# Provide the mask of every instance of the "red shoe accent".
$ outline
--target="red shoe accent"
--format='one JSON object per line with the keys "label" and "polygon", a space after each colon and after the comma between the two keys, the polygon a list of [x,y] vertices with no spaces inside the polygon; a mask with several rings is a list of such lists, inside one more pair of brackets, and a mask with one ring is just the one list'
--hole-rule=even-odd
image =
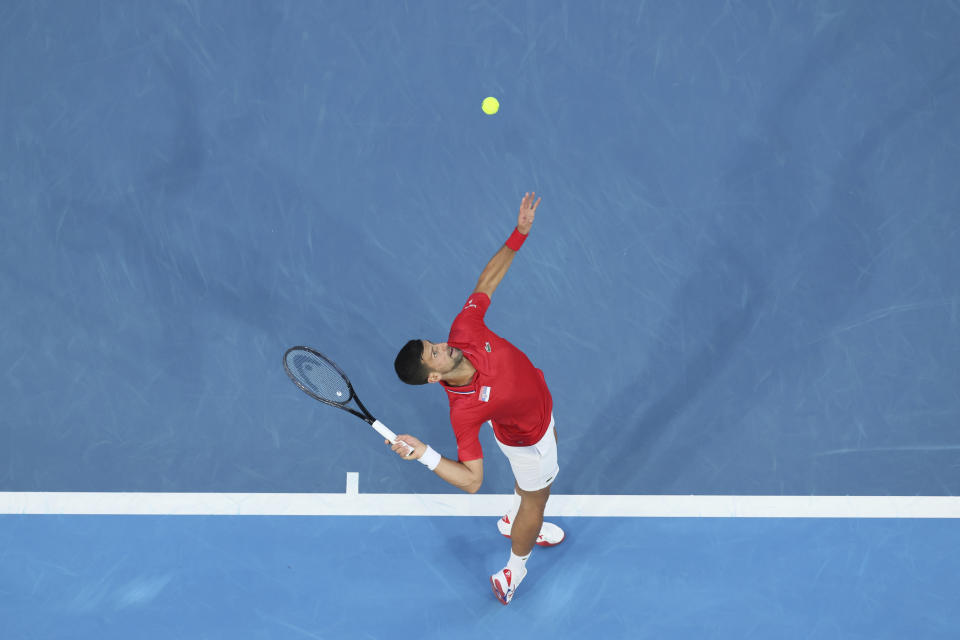
{"label": "red shoe accent", "polygon": [[[508,515],[504,515],[501,519],[501,522],[503,522],[506,524],[510,525],[511,523],[510,519],[509,519]],[[502,536],[508,538],[508,539],[511,537],[509,533],[507,534],[501,534]]]}
{"label": "red shoe accent", "polygon": [[[509,604],[507,600],[505,591],[498,580],[491,577],[491,585],[495,595],[504,606]],[[510,578],[510,572],[507,570],[504,572],[509,584]]]}
{"label": "red shoe accent", "polygon": [[536,544],[537,546],[548,547],[555,546],[561,543],[565,540],[566,534],[564,530],[563,536],[560,540],[554,543],[539,541],[542,536],[538,536],[538,541]]}
{"label": "red shoe accent", "polygon": [[[542,536],[538,535],[538,540],[535,544],[542,547],[550,547],[558,545],[564,541],[566,536],[565,531],[564,532],[564,536],[557,542],[553,543],[545,542],[541,540]],[[511,538],[511,534],[501,534],[502,536],[507,538]]]}

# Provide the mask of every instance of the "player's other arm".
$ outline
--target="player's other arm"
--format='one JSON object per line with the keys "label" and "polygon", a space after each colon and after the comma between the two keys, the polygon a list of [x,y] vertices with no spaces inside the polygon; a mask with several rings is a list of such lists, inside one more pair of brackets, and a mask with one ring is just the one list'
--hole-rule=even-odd
{"label": "player's other arm", "polygon": [[[483,479],[483,458],[461,462],[442,457],[434,470],[437,475],[452,485],[468,493],[475,493],[480,489]],[[416,460],[422,457],[428,447],[418,439],[406,434],[398,435],[396,443],[392,444],[392,450],[405,459],[410,460]],[[409,450],[406,445],[413,447],[413,451],[407,456]]]}
{"label": "player's other arm", "polygon": [[481,487],[483,479],[483,458],[461,462],[442,457],[440,462],[434,471],[438,476],[452,485],[464,491],[472,494],[477,492]]}
{"label": "player's other arm", "polygon": [[[511,264],[516,251],[506,244],[490,259],[481,273],[474,291],[487,294],[490,298],[505,275]],[[535,217],[535,212],[541,199],[536,197],[536,193],[526,193],[521,203],[516,230],[523,236],[528,235]]]}

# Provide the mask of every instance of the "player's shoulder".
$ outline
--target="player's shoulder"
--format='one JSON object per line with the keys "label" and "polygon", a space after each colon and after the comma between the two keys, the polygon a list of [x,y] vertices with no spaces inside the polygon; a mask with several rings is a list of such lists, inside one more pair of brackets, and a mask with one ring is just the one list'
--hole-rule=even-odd
{"label": "player's shoulder", "polygon": [[[484,317],[491,300],[485,293],[474,293],[468,298],[463,307],[452,323],[450,341],[458,340],[471,341],[469,337],[479,340],[480,333],[485,329]],[[458,337],[454,338],[455,333]]]}

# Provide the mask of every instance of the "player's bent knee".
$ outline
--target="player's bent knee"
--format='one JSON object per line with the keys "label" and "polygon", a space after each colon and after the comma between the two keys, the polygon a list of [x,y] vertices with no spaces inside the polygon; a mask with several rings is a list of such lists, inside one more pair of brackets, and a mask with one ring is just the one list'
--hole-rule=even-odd
{"label": "player's bent knee", "polygon": [[525,502],[533,504],[545,504],[549,498],[551,487],[549,484],[548,486],[538,490],[532,491],[527,491],[517,487],[518,492],[521,497],[521,505]]}

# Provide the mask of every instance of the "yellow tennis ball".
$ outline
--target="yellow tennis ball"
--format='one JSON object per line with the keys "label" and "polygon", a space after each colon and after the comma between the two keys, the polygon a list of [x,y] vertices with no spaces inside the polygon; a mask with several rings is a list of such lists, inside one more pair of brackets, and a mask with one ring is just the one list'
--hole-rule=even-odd
{"label": "yellow tennis ball", "polygon": [[483,100],[482,105],[482,111],[488,115],[492,115],[498,112],[499,108],[499,102],[496,98],[492,97],[488,97]]}

